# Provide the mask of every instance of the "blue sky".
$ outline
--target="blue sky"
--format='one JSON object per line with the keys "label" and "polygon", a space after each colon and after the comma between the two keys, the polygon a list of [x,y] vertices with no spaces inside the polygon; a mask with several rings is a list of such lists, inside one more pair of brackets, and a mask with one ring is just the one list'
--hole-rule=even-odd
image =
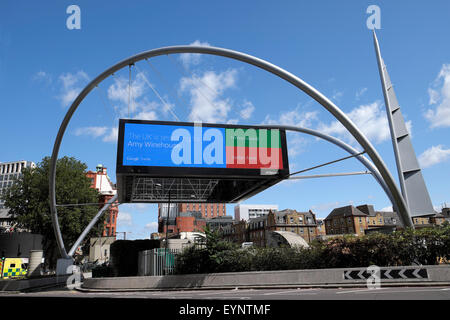
{"label": "blue sky", "polygon": [[[1,1],[0,6],[0,151],[0,161],[30,160],[36,162],[50,154],[58,128],[71,102],[86,84],[107,68],[127,57],[143,51],[164,46],[195,43],[238,50],[267,60],[302,78],[329,97],[358,124],[382,156],[395,178],[396,171],[371,33],[366,26],[369,5],[379,5],[381,12],[381,30],[377,31],[381,49],[405,117],[411,130],[413,143],[434,205],[439,208],[444,202],[449,203],[450,115],[450,43],[447,38],[450,27],[450,1],[283,1],[121,1]],[[270,123],[295,124],[322,130],[358,147],[326,111],[302,92],[272,75],[242,63],[219,57],[191,55],[173,55],[140,62],[132,71],[133,102],[130,107],[131,118],[174,120],[173,112],[182,121],[201,120],[206,122],[251,124]],[[75,156],[93,169],[99,162],[108,167],[109,176],[115,181],[117,118],[128,116],[128,68],[107,79],[88,95],[75,114],[65,134],[59,155]],[[391,205],[373,177],[363,176],[282,182],[245,202],[278,204],[280,208],[314,211],[323,218],[336,206],[370,203],[380,210]],[[288,134],[291,170],[298,170],[346,156],[344,152],[332,145],[301,134]],[[128,238],[146,238],[155,230],[157,215],[156,205],[138,205],[120,206],[118,231],[132,231]],[[353,159],[314,171],[308,174],[330,173],[366,170],[359,162]],[[81,10],[81,30],[69,30],[66,25],[68,5],[77,4]],[[227,212],[232,215],[234,205],[227,205]],[[152,91],[147,82],[154,87],[162,99]]]}

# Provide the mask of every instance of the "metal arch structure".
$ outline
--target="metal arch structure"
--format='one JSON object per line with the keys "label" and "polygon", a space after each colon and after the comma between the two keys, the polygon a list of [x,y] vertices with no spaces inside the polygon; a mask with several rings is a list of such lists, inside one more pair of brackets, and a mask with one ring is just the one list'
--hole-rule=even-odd
{"label": "metal arch structure", "polygon": [[387,196],[390,200],[392,204],[395,212],[396,204],[394,198],[388,186],[385,182],[377,169],[372,162],[367,159],[367,158],[360,154],[360,152],[344,142],[332,136],[328,135],[316,130],[301,127],[284,125],[266,125],[265,127],[269,128],[284,129],[289,131],[293,131],[303,133],[314,136],[327,141],[337,146],[346,151],[352,155],[364,165],[371,173],[375,179],[380,185],[385,192]]}
{"label": "metal arch structure", "polygon": [[229,58],[252,65],[271,73],[290,83],[314,99],[336,118],[349,132],[362,147],[372,161],[391,193],[400,217],[404,226],[414,228],[409,212],[409,210],[393,178],[386,165],[376,150],[365,136],[342,110],[336,106],[333,102],[315,88],[298,77],[276,65],[262,59],[237,51],[216,47],[183,45],[185,46],[172,46],[159,48],[143,52],[128,58],[120,62],[109,68],[94,79],[80,92],[71,105],[64,118],[59,128],[53,149],[50,166],[49,181],[50,206],[52,218],[52,222],[58,246],[62,257],[69,260],[70,258],[65,249],[64,244],[60,230],[56,206],[55,180],[56,174],[56,165],[61,142],[67,127],[75,111],[86,96],[100,83],[109,76],[121,69],[142,60],[162,55],[187,53],[206,54]]}

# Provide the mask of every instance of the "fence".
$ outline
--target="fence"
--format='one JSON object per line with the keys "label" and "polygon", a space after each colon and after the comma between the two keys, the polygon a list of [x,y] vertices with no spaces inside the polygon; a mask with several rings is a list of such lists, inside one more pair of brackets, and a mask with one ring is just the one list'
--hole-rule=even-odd
{"label": "fence", "polygon": [[138,261],[138,276],[158,276],[172,274],[174,273],[175,265],[175,260],[177,253],[178,255],[179,250],[173,249],[158,248],[139,252]]}

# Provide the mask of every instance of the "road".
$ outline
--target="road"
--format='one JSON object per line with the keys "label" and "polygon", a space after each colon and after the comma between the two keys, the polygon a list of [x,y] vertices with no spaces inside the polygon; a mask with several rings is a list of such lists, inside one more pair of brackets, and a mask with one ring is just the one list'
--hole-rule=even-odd
{"label": "road", "polygon": [[65,289],[61,288],[29,293],[0,293],[0,297],[12,297],[17,298],[21,297],[58,298],[110,298],[151,299],[214,300],[450,300],[450,287],[383,287],[379,289],[355,288],[322,288],[300,289],[250,289],[228,290],[194,290],[172,291],[145,291],[123,292],[101,292],[91,293]]}
{"label": "road", "polygon": [[331,318],[348,313],[364,316],[370,314],[393,318],[417,318],[418,304],[422,310],[428,310],[430,316],[446,318],[446,300],[450,300],[450,287],[387,287],[382,289],[348,288],[273,289],[206,290],[166,291],[104,292],[89,293],[61,288],[29,293],[0,293],[0,302],[3,317],[9,319],[20,314],[21,318],[35,317],[37,311],[61,320],[61,315],[73,315],[78,317],[91,318],[98,316],[99,318],[116,319],[122,313],[129,318],[139,314],[149,318],[153,317],[178,320],[193,319],[197,320],[206,319],[279,319],[302,318],[310,315],[315,318]]}

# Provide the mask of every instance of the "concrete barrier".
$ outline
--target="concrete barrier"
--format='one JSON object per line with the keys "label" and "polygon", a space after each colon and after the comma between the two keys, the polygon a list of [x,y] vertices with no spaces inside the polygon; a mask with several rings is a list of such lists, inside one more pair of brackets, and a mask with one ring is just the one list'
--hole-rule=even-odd
{"label": "concrete barrier", "polygon": [[[246,288],[324,286],[345,286],[366,285],[368,277],[367,268],[345,268],[341,269],[288,270],[284,271],[241,272],[201,274],[156,276],[97,278],[85,279],[81,287],[82,290],[153,290],[176,289],[189,289]],[[408,284],[450,284],[450,266],[419,266],[397,267],[380,267],[380,273],[381,277],[380,281],[381,285]],[[358,279],[353,279],[354,275]]]}
{"label": "concrete barrier", "polygon": [[9,280],[0,280],[0,291],[25,291],[34,289],[43,288],[61,285],[61,284],[65,284],[69,276],[69,275],[65,276],[51,276],[42,278],[26,279],[17,280],[13,279]]}

